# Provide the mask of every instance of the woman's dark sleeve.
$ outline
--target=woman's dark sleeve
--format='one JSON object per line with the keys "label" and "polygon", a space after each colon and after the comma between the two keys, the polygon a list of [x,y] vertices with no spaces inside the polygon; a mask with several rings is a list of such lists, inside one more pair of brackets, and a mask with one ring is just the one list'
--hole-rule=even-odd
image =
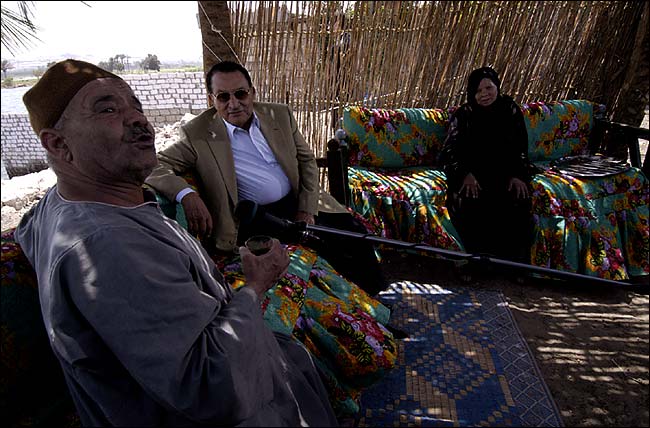
{"label": "woman's dark sleeve", "polygon": [[513,163],[512,176],[520,179],[524,181],[530,181],[534,172],[535,167],[530,161],[528,155],[528,135],[523,114],[517,103],[512,100],[511,105],[513,132],[513,148],[514,152]]}
{"label": "woman's dark sleeve", "polygon": [[466,155],[468,151],[466,149],[466,140],[467,116],[464,111],[463,106],[450,116],[448,133],[439,158],[440,164],[447,177],[448,186],[450,191],[458,191],[461,184],[470,169]]}

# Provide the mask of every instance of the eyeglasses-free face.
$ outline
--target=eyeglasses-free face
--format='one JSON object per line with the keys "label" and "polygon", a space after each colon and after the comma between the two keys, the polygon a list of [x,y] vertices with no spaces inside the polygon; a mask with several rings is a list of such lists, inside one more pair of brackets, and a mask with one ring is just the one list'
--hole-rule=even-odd
{"label": "eyeglasses-free face", "polygon": [[250,94],[251,88],[248,89],[239,89],[233,92],[219,92],[213,95],[219,102],[226,103],[230,100],[232,94],[236,99],[241,101],[246,100]]}

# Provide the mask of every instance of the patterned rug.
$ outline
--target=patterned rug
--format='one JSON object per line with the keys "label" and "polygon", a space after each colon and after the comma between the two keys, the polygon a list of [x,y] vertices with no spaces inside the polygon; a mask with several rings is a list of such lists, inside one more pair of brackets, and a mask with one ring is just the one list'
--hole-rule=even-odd
{"label": "patterned rug", "polygon": [[360,426],[442,427],[465,426],[563,426],[559,413],[532,355],[515,322],[504,298],[500,292],[455,287],[448,289],[435,285],[399,281],[380,294],[382,302],[392,307],[391,324],[409,334],[408,338],[399,340],[399,366],[392,370],[382,381],[365,391],[362,396]]}

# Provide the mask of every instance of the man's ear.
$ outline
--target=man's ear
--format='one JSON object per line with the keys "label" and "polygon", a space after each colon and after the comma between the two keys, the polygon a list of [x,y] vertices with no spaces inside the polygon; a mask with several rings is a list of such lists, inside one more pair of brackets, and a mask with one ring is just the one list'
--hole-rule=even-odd
{"label": "man's ear", "polygon": [[72,153],[60,131],[52,128],[43,128],[39,134],[41,144],[46,151],[55,159],[62,160],[62,161],[71,162],[73,158]]}

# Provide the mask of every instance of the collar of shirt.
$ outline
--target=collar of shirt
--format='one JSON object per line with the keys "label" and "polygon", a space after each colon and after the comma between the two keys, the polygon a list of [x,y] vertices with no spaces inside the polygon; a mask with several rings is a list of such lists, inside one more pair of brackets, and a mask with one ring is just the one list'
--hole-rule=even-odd
{"label": "collar of shirt", "polygon": [[234,143],[237,139],[235,135],[236,132],[244,132],[256,148],[258,152],[265,161],[270,164],[277,163],[277,161],[266,139],[262,133],[260,127],[260,123],[258,117],[254,111],[253,114],[253,119],[250,127],[248,131],[240,127],[233,125],[222,118],[227,130],[228,136],[231,142]]}
{"label": "collar of shirt", "polygon": [[259,120],[255,112],[253,112],[253,119],[250,127],[248,131],[242,128],[232,124],[225,120],[226,119],[221,118],[223,121],[226,127],[229,138],[232,142],[234,135],[235,131],[239,130],[250,133],[253,127],[259,129]]}

